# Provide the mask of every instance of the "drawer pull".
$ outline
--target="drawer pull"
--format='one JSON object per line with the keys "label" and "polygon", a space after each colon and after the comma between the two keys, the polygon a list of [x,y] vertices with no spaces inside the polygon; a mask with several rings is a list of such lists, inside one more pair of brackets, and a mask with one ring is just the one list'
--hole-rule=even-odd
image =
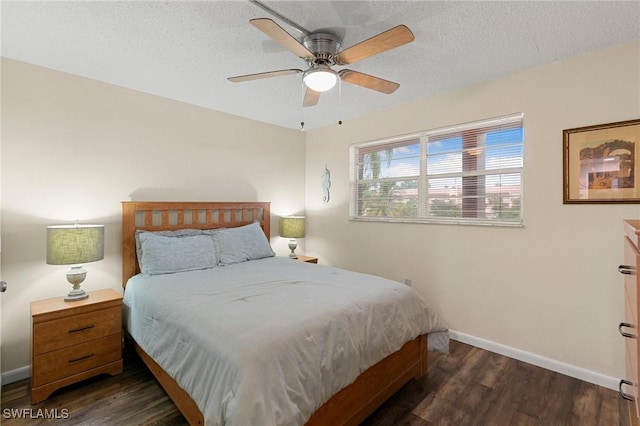
{"label": "drawer pull", "polygon": [[619,381],[619,392],[622,398],[626,400],[633,401],[634,401],[634,397],[630,395],[624,392],[623,393],[622,386],[624,385],[633,386],[633,383],[627,380],[623,379]]}
{"label": "drawer pull", "polygon": [[626,338],[637,338],[637,336],[633,334],[629,333],[623,332],[623,327],[630,328],[635,328],[632,324],[621,322],[619,325],[619,331],[622,336]]}
{"label": "drawer pull", "polygon": [[90,358],[94,356],[94,353],[90,353],[90,354],[74,359],[70,360],[68,360],[68,363],[73,363],[77,362]]}
{"label": "drawer pull", "polygon": [[620,273],[628,275],[635,275],[635,272],[636,268],[632,266],[626,265],[619,265],[618,270]]}
{"label": "drawer pull", "polygon": [[94,325],[90,325],[88,326],[87,326],[75,329],[69,330],[68,333],[73,334],[71,333],[76,333],[88,330],[94,328]]}

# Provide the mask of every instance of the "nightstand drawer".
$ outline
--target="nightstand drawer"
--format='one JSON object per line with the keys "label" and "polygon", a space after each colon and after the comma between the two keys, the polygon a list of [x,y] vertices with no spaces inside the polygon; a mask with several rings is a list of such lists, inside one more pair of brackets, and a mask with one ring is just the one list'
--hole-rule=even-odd
{"label": "nightstand drawer", "polygon": [[117,334],[74,346],[35,356],[32,375],[32,386],[35,387],[112,362],[121,359],[121,332]]}
{"label": "nightstand drawer", "polygon": [[119,335],[121,328],[121,307],[115,307],[87,313],[34,324],[34,332],[33,347],[34,355],[39,355],[48,352],[118,333]]}

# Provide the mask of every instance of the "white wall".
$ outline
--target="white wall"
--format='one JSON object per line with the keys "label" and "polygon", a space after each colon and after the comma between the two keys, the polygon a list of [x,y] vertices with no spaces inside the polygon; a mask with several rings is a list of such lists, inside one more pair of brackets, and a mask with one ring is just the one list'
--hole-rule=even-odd
{"label": "white wall", "polygon": [[[307,254],[320,256],[321,263],[377,274],[399,281],[410,277],[415,288],[456,331],[612,377],[622,377],[624,357],[623,338],[618,334],[617,325],[623,318],[623,279],[616,270],[623,254],[622,219],[639,217],[639,205],[562,205],[562,129],[640,118],[640,43],[634,43],[538,68],[490,82],[424,99],[379,113],[307,133],[306,174]],[[524,181],[524,229],[424,224],[394,224],[350,222],[348,218],[349,159],[348,146],[354,143],[519,112],[524,112],[525,144]],[[326,164],[332,173],[331,202],[323,205],[320,175]]]}
{"label": "white wall", "polygon": [[121,201],[131,200],[218,201],[272,201],[272,243],[278,255],[287,255],[286,242],[278,237],[277,216],[304,212],[304,133],[253,121],[3,58],[2,63],[2,151],[1,159],[2,209],[2,278],[9,283],[9,290],[2,295],[2,371],[9,371],[30,365],[30,301],[65,295],[71,289],[64,276],[69,267],[45,265],[46,225],[74,222],[106,224],[105,260],[85,265],[88,275],[83,287],[88,290],[111,287],[121,292]]}

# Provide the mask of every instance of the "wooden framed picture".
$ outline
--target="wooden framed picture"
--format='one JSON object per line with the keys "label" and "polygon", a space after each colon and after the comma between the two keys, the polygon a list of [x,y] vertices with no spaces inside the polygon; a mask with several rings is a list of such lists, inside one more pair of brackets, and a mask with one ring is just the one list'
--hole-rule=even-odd
{"label": "wooden framed picture", "polygon": [[563,203],[640,203],[640,174],[638,170],[640,163],[640,119],[563,130]]}

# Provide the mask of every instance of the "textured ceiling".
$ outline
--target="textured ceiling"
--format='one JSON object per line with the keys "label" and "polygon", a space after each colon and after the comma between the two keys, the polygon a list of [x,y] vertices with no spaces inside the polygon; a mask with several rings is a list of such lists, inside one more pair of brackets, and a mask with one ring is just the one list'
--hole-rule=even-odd
{"label": "textured ceiling", "polygon": [[[250,1],[43,1],[3,1],[0,5],[2,29],[2,56],[229,113],[291,128],[300,128],[300,122],[305,121],[305,130],[331,124],[427,96],[497,78],[504,75],[600,49],[640,39],[640,2],[523,1],[505,2],[397,1],[262,1],[266,5],[309,31],[327,29],[343,37],[342,46],[346,48],[399,24],[406,24],[415,34],[415,42],[353,64],[348,68],[400,83],[400,87],[393,95],[386,95],[356,86],[344,84],[323,95],[316,107],[302,108],[303,87],[301,74],[232,84],[226,77],[289,68],[305,68],[305,63],[248,23],[250,19],[258,17],[274,18]],[[301,38],[295,29],[276,19],[292,35]]]}

